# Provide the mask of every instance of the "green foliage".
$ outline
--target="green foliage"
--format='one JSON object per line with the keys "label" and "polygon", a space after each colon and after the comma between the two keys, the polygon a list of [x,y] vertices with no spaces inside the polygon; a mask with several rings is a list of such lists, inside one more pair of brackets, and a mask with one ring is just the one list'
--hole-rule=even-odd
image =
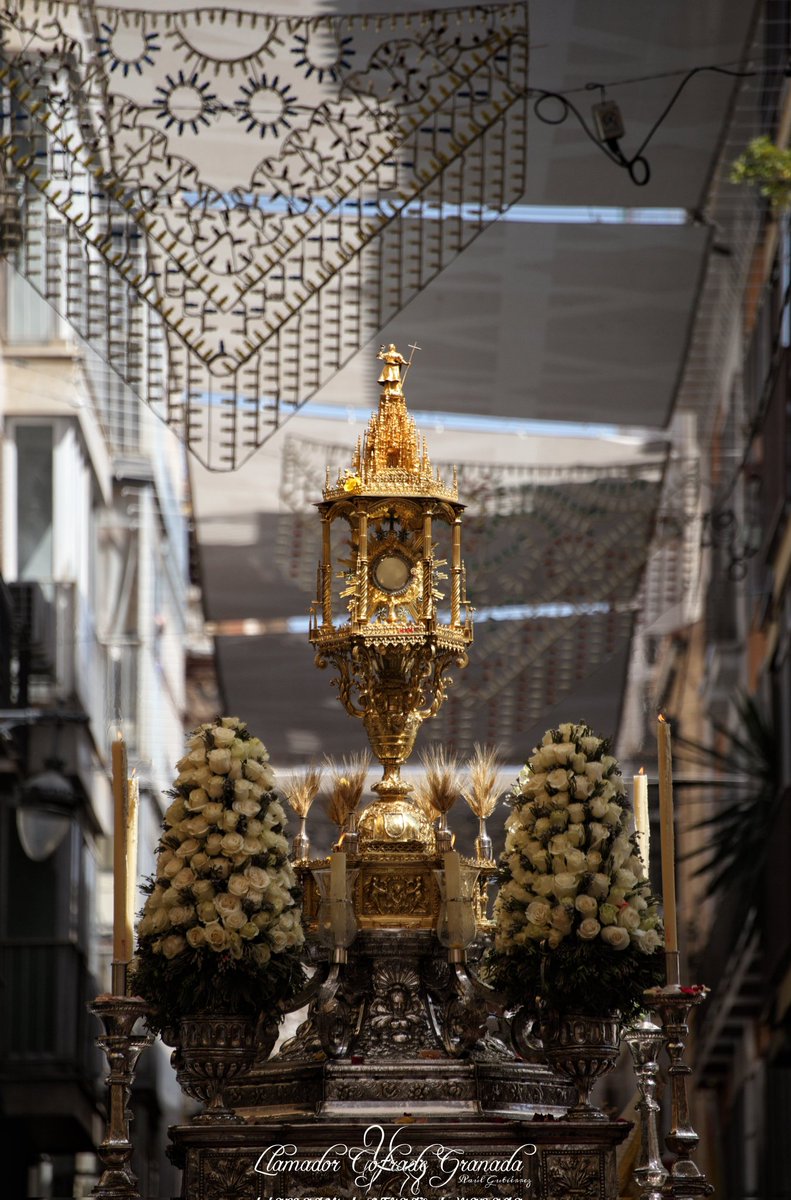
{"label": "green foliage", "polygon": [[266,1013],[279,1023],[282,1018],[279,1002],[296,994],[305,984],[304,970],[295,950],[272,955],[264,970],[247,956],[235,961],[229,953],[217,954],[199,948],[170,959],[144,951],[135,960],[130,977],[133,993],[140,995],[150,1003],[146,1022],[154,1032],[160,1033],[167,1028],[177,1026],[182,1017],[197,1014],[222,1014],[251,1016]]}
{"label": "green foliage", "polygon": [[745,183],[758,189],[760,194],[769,200],[775,213],[786,212],[791,206],[791,149],[781,149],[774,144],[768,136],[764,135],[752,140],[743,154],[733,162],[729,178],[733,183]]}
{"label": "green foliage", "polygon": [[566,941],[551,951],[534,944],[521,948],[518,954],[503,955],[492,952],[487,956],[483,973],[492,986],[505,993],[513,1004],[522,1004],[536,1012],[539,997],[556,1011],[601,1017],[617,1010],[626,1022],[644,1009],[643,994],[646,989],[665,984],[665,956],[661,951],[647,954],[631,949],[618,953],[600,942]]}

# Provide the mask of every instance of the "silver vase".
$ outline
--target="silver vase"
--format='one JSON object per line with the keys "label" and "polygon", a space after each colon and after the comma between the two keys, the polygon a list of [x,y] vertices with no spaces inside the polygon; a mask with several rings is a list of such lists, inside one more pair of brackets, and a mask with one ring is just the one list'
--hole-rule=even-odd
{"label": "silver vase", "polygon": [[590,1102],[590,1093],[595,1082],[613,1069],[619,1053],[620,1033],[620,1020],[614,1015],[595,1017],[571,1013],[559,1013],[540,1004],[539,1030],[545,1058],[552,1069],[570,1081],[578,1091],[578,1101],[567,1112],[564,1119],[580,1121],[607,1120],[606,1115]]}
{"label": "silver vase", "polygon": [[271,1050],[277,1035],[277,1025],[265,1027],[263,1037],[258,1028],[258,1018],[254,1016],[197,1015],[182,1018],[179,1025],[178,1044],[172,1058],[178,1081],[183,1091],[206,1106],[203,1112],[192,1119],[196,1122],[237,1122],[242,1120],[224,1103],[224,1090],[227,1084],[248,1072],[258,1056]]}

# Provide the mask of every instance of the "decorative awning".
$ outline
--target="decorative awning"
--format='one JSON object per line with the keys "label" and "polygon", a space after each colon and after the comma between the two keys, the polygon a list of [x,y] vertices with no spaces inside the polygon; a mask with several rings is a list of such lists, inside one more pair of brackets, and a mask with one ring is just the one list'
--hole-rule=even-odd
{"label": "decorative awning", "polygon": [[2,109],[1,142],[6,231],[18,230],[15,265],[143,399],[179,431],[192,451],[212,470],[236,467],[442,270],[476,235],[524,193],[526,168],[527,8],[520,2],[378,16],[275,17],[217,7],[175,12],[34,0],[12,0],[0,16]]}

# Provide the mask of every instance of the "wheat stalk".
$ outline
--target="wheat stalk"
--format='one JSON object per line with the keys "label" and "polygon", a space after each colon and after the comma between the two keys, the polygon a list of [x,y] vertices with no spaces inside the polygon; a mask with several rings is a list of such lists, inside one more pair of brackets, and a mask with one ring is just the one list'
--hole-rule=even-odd
{"label": "wheat stalk", "polygon": [[498,776],[500,763],[496,747],[483,746],[477,743],[474,747],[474,753],[467,766],[468,775],[462,787],[462,795],[472,811],[479,819],[487,819],[497,806],[499,797]]}
{"label": "wheat stalk", "polygon": [[416,785],[414,798],[418,807],[432,820],[438,816],[448,813],[460,794],[460,783],[457,760],[440,746],[432,746],[421,754],[421,760],[425,769],[425,778]]}
{"label": "wheat stalk", "polygon": [[298,817],[305,819],[320,789],[322,774],[322,767],[310,766],[303,775],[293,775],[286,782],[283,790],[287,802]]}
{"label": "wheat stalk", "polygon": [[332,774],[332,788],[328,804],[328,812],[331,820],[341,829],[345,826],[348,818],[357,808],[361,799],[365,782],[370,766],[370,756],[363,751],[348,758],[344,757],[340,766],[328,760],[328,766]]}

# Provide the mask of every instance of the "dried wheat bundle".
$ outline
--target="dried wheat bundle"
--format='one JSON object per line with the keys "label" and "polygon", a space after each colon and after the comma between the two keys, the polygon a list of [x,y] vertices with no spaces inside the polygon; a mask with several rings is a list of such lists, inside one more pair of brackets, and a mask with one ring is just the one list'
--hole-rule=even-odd
{"label": "dried wheat bundle", "polygon": [[328,812],[331,819],[341,830],[345,825],[349,816],[354,813],[360,802],[371,761],[369,755],[363,751],[348,758],[344,757],[340,766],[331,761],[327,762],[332,776],[331,791],[328,806]]}
{"label": "dried wheat bundle", "polygon": [[462,786],[462,795],[472,811],[479,819],[484,820],[492,814],[498,802],[499,796],[498,777],[500,762],[496,747],[483,746],[477,743],[474,747],[474,753],[467,766],[467,776]]}
{"label": "dried wheat bundle", "polygon": [[293,775],[286,782],[283,789],[287,803],[300,818],[305,819],[320,789],[322,774],[322,767],[311,766],[306,769],[303,775]]}
{"label": "dried wheat bundle", "polygon": [[425,771],[425,779],[416,787],[415,798],[418,806],[429,816],[429,808],[433,813],[430,819],[448,813],[460,794],[460,782],[457,759],[440,746],[433,746],[422,753],[421,758]]}

